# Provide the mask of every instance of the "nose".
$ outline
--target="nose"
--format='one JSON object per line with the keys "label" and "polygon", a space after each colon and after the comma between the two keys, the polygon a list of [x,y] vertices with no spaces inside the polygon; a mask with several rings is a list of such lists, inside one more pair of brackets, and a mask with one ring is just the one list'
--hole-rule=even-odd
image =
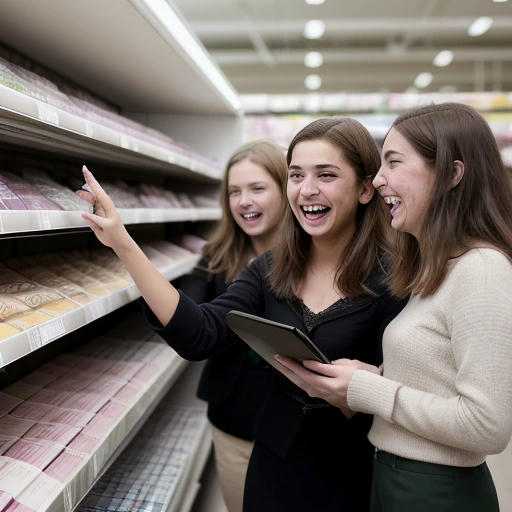
{"label": "nose", "polygon": [[315,195],[319,193],[318,184],[313,176],[306,176],[303,180],[301,184],[301,188],[300,192],[303,197],[307,198]]}
{"label": "nose", "polygon": [[252,205],[253,201],[252,202],[252,197],[249,191],[245,191],[243,190],[240,195],[240,206],[243,207],[247,207]]}
{"label": "nose", "polygon": [[377,189],[386,184],[386,180],[384,174],[383,166],[382,165],[374,178],[372,182],[374,188]]}

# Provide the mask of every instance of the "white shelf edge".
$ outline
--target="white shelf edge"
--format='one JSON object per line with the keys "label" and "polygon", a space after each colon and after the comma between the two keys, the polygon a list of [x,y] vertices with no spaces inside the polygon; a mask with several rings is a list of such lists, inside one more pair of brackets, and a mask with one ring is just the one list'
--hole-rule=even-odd
{"label": "white shelf edge", "polygon": [[[56,340],[109,313],[140,297],[140,293],[136,286],[132,284],[111,294],[104,296],[70,311],[0,341],[0,368],[5,366]],[[167,279],[171,280],[191,271],[199,259],[200,255],[191,255],[160,271]]]}
{"label": "white shelf edge", "polygon": [[[149,403],[134,414],[128,432],[112,451],[104,457],[105,461],[95,475],[91,475],[87,463],[80,469],[75,476],[76,479],[85,478],[87,481],[80,493],[81,495],[72,506],[72,510],[76,510],[89,492],[116,460],[137,434],[163,398],[172,387],[189,363],[176,354],[170,365],[163,370],[155,381],[155,384],[146,390],[146,394],[153,395],[147,400]],[[59,509],[50,507],[44,512],[63,512]],[[147,401],[146,398],[141,398],[134,406]],[[54,505],[60,506],[58,498],[54,501]],[[115,432],[109,433],[109,437],[115,437]],[[104,441],[104,443],[109,443],[108,437]],[[69,488],[72,483],[69,483],[65,486]],[[130,413],[136,409],[133,406]],[[61,494],[66,492],[64,487]],[[80,475],[83,471],[84,476]]]}
{"label": "white shelf edge", "polygon": [[[124,133],[78,116],[38,100],[4,85],[0,84],[0,125],[21,130],[19,134],[20,140],[30,140],[30,134],[40,143],[42,142],[49,146],[62,145],[61,149],[68,150],[74,149],[76,153],[85,157],[89,154],[97,154],[116,162],[120,158],[133,164],[144,164],[151,167],[158,163],[158,168],[179,169],[188,176],[199,175],[218,181],[222,175],[222,170],[213,168],[203,162],[183,154]],[[16,136],[13,131],[9,131],[9,136]]]}
{"label": "white shelf edge", "polygon": [[[13,234],[17,233],[88,227],[87,223],[81,216],[82,211],[67,211],[49,210],[45,211],[25,210],[0,210],[0,234]],[[208,220],[220,220],[221,208],[197,208],[178,208],[158,209],[154,208],[118,209],[120,216],[124,224],[157,223]]]}

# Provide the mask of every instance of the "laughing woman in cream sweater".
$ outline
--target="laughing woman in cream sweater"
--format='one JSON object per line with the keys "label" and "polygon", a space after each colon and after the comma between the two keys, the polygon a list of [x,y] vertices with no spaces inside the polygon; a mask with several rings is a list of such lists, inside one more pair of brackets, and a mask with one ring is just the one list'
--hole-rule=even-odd
{"label": "laughing woman in cream sweater", "polygon": [[383,340],[384,362],[382,375],[363,370],[358,361],[339,360],[330,365],[309,361],[300,364],[278,355],[283,373],[312,396],[325,398],[331,404],[375,415],[369,438],[375,447],[372,495],[372,512],[477,512],[497,512],[499,508],[493,481],[485,463],[486,455],[503,451],[510,439],[512,428],[512,178],[503,165],[495,140],[486,122],[472,108],[457,104],[442,104],[415,109],[398,116],[386,137],[382,152],[382,165],[373,183],[391,209],[391,226],[400,232],[390,283],[391,290],[398,296],[411,295],[408,304],[385,330]]}

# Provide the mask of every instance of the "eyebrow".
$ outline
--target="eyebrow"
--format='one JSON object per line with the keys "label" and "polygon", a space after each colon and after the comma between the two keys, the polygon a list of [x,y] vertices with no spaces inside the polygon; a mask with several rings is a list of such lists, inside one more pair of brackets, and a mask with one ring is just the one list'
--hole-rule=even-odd
{"label": "eyebrow", "polygon": [[383,157],[386,160],[389,156],[393,154],[397,154],[403,156],[404,156],[403,154],[398,151],[394,150],[387,150]]}
{"label": "eyebrow", "polygon": [[[323,169],[327,169],[331,168],[340,170],[342,169],[338,166],[334,164],[319,164],[312,166],[316,169],[322,170]],[[301,167],[297,165],[290,165],[289,168],[289,170],[295,169],[301,169]]]}
{"label": "eyebrow", "polygon": [[[262,181],[258,181],[260,182],[252,182],[248,184],[248,186],[265,185],[266,185],[266,182]],[[228,188],[231,189],[241,188],[240,187],[239,185],[229,185]]]}

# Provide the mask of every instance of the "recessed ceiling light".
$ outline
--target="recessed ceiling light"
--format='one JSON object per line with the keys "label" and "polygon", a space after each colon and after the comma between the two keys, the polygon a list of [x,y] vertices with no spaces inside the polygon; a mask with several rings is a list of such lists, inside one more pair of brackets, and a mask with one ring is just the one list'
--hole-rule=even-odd
{"label": "recessed ceiling light", "polygon": [[322,37],[325,31],[325,23],[320,20],[309,20],[304,27],[304,36],[308,39],[317,39]]}
{"label": "recessed ceiling light", "polygon": [[311,51],[306,54],[304,58],[304,65],[307,67],[311,68],[315,68],[320,67],[323,63],[323,55],[319,52],[315,51]]}
{"label": "recessed ceiling light", "polygon": [[433,64],[438,67],[443,67],[448,66],[453,60],[453,56],[454,58],[453,52],[449,50],[443,50],[438,53],[435,57],[433,61]]}
{"label": "recessed ceiling light", "polygon": [[428,72],[423,72],[418,74],[414,82],[414,85],[418,88],[424,88],[428,86],[432,81],[433,77],[432,73]]}
{"label": "recessed ceiling light", "polygon": [[322,83],[321,77],[320,76],[315,74],[311,74],[306,77],[304,83],[306,88],[310,90],[316,90],[320,88]]}
{"label": "recessed ceiling light", "polygon": [[325,0],[305,0],[307,4],[312,5],[318,5],[323,4]]}
{"label": "recessed ceiling light", "polygon": [[476,19],[471,25],[468,29],[468,34],[473,37],[482,35],[489,30],[493,23],[493,19],[491,17],[483,16]]}
{"label": "recessed ceiling light", "polygon": [[508,0],[492,0],[496,3],[500,3],[505,2]]}

